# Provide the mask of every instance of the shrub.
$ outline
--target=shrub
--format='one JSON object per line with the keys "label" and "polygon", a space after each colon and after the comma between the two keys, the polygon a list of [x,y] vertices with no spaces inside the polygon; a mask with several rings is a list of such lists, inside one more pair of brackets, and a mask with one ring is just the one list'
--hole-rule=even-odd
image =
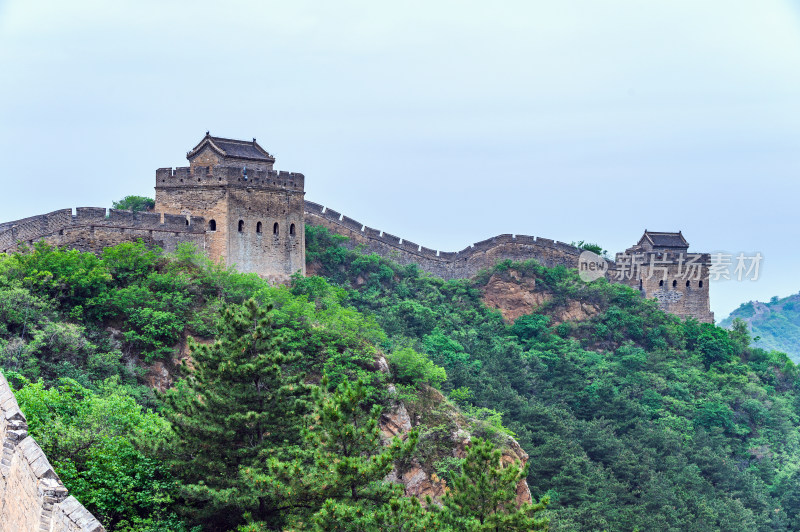
{"label": "shrub", "polygon": [[437,388],[441,386],[447,378],[445,369],[436,365],[424,354],[415,351],[411,348],[407,347],[396,351],[389,356],[389,361],[392,366],[393,372],[395,377],[400,383],[416,385],[420,383],[425,383]]}

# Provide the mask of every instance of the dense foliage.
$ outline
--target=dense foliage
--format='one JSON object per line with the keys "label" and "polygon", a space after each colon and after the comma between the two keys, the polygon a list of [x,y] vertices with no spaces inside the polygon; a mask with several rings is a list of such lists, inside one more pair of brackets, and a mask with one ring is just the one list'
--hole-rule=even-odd
{"label": "dense foliage", "polygon": [[[168,257],[138,241],[106,249],[101,257],[42,245],[0,258],[0,366],[11,382],[31,429],[69,490],[112,531],[273,529],[408,530],[410,520],[434,530],[462,529],[472,516],[402,498],[402,487],[384,480],[393,467],[419,460],[434,461],[453,451],[441,440],[420,442],[416,430],[385,446],[377,423],[382,411],[401,398],[434,421],[449,418],[436,429],[449,431],[458,411],[447,400],[426,400],[447,377],[427,356],[406,346],[387,352],[388,338],[374,319],[345,304],[347,293],[319,278],[297,279],[293,287],[275,287],[254,275],[241,274],[218,267],[187,245]],[[540,520],[541,505],[505,505],[497,518]],[[148,385],[167,368],[175,384],[165,394],[155,393]],[[438,463],[454,479],[468,460]],[[393,373],[377,371],[376,359],[387,353]],[[502,469],[496,459],[488,471]],[[475,420],[476,428],[488,423]]]}
{"label": "dense foliage", "polygon": [[[321,228],[307,227],[307,256],[312,277],[295,277],[290,287],[273,287],[260,278],[219,268],[189,246],[167,256],[138,242],[106,249],[101,257],[42,245],[0,258],[0,365],[14,387],[31,429],[67,486],[111,530],[266,530],[286,528],[328,530],[529,530],[549,524],[551,530],[800,530],[800,371],[783,353],[754,348],[744,323],[734,322],[730,330],[666,315],[626,286],[581,282],[573,271],[530,263],[503,263],[471,280],[444,281],[359,250]],[[393,465],[401,469],[416,459],[451,487],[439,506],[401,497],[402,489],[383,480]],[[508,323],[482,301],[490,279],[536,292],[541,307]],[[511,505],[515,482],[525,472],[517,466],[502,467],[494,446],[501,445],[513,434],[530,457],[526,475],[535,500],[550,501],[543,519],[543,505]],[[400,400],[419,424],[403,439],[384,446],[378,428],[379,415]],[[465,457],[454,457],[452,436],[465,425],[475,438]],[[157,368],[167,368],[173,385],[165,394],[153,392]],[[382,354],[391,373],[375,370]]]}
{"label": "dense foliage", "polygon": [[[499,413],[530,456],[529,483],[535,497],[550,495],[553,530],[800,530],[800,442],[798,435],[800,400],[798,369],[784,354],[752,347],[745,327],[739,323],[732,331],[664,314],[632,289],[600,280],[587,285],[574,272],[563,268],[547,269],[536,263],[502,263],[472,281],[444,281],[423,275],[415,265],[405,266],[343,246],[343,239],[315,226],[307,228],[307,246],[311,269],[347,291],[347,302],[376,319],[388,336],[389,349],[402,345],[425,353],[447,373],[443,388],[469,412]],[[506,324],[499,313],[484,306],[481,293],[492,275],[511,283],[533,278],[546,303],[535,313]],[[558,322],[563,310],[575,305],[592,310],[581,322]]]}

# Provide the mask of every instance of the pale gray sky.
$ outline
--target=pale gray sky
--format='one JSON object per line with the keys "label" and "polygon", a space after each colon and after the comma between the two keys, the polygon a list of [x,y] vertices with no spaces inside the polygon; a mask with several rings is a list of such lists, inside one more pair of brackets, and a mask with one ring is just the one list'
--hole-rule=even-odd
{"label": "pale gray sky", "polygon": [[682,230],[695,251],[760,251],[764,256],[760,281],[712,285],[712,306],[719,320],[741,302],[800,291],[797,209],[800,165],[800,7],[797,1],[667,0],[345,2],[70,1],[0,0],[0,180],[0,222],[67,207],[105,206],[127,194],[152,195],[156,167],[186,165],[185,154],[206,133],[247,139],[252,137],[277,156],[276,168],[305,173],[308,199],[328,205],[364,223],[433,248],[455,250],[498,233],[530,234],[567,241],[594,240],[614,253],[634,244],[644,230]]}

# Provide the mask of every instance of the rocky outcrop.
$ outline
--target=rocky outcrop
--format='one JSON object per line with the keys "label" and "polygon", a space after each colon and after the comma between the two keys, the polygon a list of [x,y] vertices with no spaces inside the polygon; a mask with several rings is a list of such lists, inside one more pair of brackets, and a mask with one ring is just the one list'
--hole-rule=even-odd
{"label": "rocky outcrop", "polygon": [[0,441],[2,445],[0,459],[0,532],[104,532],[105,528],[75,498],[71,497],[53,469],[41,448],[27,433],[27,420],[21,411],[5,377],[0,372]]}
{"label": "rocky outcrop", "polygon": [[493,274],[482,290],[482,300],[487,306],[498,310],[506,323],[512,323],[521,316],[541,311],[546,308],[544,313],[551,317],[550,325],[555,325],[568,321],[583,321],[589,319],[600,311],[598,307],[575,300],[570,300],[564,305],[550,307],[545,305],[553,300],[550,293],[537,288],[535,277],[530,277],[513,270],[509,270],[500,274]]}
{"label": "rocky outcrop", "polygon": [[482,291],[484,303],[489,307],[499,310],[505,321],[511,323],[521,316],[530,313],[552,299],[550,295],[543,292],[537,292],[535,279],[521,277],[516,272],[510,271],[507,276],[492,275]]}
{"label": "rocky outcrop", "polygon": [[[422,463],[417,459],[412,459],[410,463],[395,467],[387,478],[388,481],[403,484],[405,496],[417,497],[423,502],[428,495],[436,502],[447,492],[447,481],[438,477],[433,470],[432,464]],[[472,437],[467,429],[468,421],[455,407],[447,406],[447,400],[439,391],[425,386],[425,393],[430,402],[447,409],[448,424],[454,428],[449,435],[450,456],[457,458],[464,458]],[[379,424],[384,444],[388,444],[395,436],[404,439],[411,430],[425,422],[416,416],[412,417],[403,401],[397,400],[382,413]],[[502,454],[501,459],[503,464],[519,463],[524,466],[529,457],[513,438],[508,437],[501,447]],[[531,494],[526,480],[522,479],[518,484],[516,501],[518,505],[531,502]],[[385,358],[381,356],[376,359],[376,369],[389,374],[389,366]],[[390,384],[389,393],[393,395],[397,392]]]}

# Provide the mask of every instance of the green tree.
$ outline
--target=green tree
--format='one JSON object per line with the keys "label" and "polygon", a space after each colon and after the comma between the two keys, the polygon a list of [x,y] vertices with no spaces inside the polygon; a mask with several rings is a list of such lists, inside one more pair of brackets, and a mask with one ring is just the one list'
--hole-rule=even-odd
{"label": "green tree", "polygon": [[[319,499],[333,501],[338,504],[367,508],[387,503],[399,494],[399,486],[384,481],[396,461],[409,455],[417,443],[417,432],[411,432],[405,441],[395,438],[389,446],[382,446],[379,419],[382,408],[379,404],[366,409],[367,387],[362,380],[352,383],[345,381],[339,384],[333,394],[324,394],[320,388],[316,393],[316,406],[305,432],[306,444],[313,450],[314,470],[313,479]],[[327,529],[334,524],[318,517],[314,520],[318,526]]]}
{"label": "green tree", "polygon": [[537,504],[525,503],[517,507],[516,500],[517,484],[526,477],[527,469],[516,464],[503,465],[501,461],[501,453],[490,441],[479,438],[474,438],[468,448],[462,474],[453,479],[451,491],[444,497],[443,502],[448,520],[458,527],[469,530],[524,531],[547,529],[549,519],[535,515],[545,509],[549,499],[545,497]]}
{"label": "green tree", "polygon": [[388,358],[393,370],[395,380],[401,383],[412,385],[417,385],[425,383],[438,388],[446,381],[447,377],[445,369],[436,365],[424,354],[417,352],[408,346],[397,350],[390,354]]}
{"label": "green tree", "polygon": [[193,359],[188,377],[167,393],[165,414],[172,422],[177,438],[171,462],[173,469],[183,480],[183,494],[195,519],[211,530],[231,528],[242,522],[244,513],[249,513],[259,520],[271,515],[278,502],[271,491],[258,488],[242,478],[239,470],[255,467],[268,457],[277,458],[288,456],[291,448],[301,441],[300,425],[310,389],[302,381],[302,375],[290,368],[300,357],[281,352],[282,335],[273,326],[269,308],[264,310],[252,298],[242,306],[233,306],[225,309],[219,339],[211,345],[190,344]]}
{"label": "green tree", "polygon": [[59,476],[71,493],[82,502],[110,530],[181,530],[183,526],[170,509],[177,494],[177,483],[157,457],[154,448],[168,436],[168,424],[157,414],[144,411],[114,378],[101,384],[96,394],[72,380],[63,378],[59,387],[45,388],[42,381],[31,383],[21,377],[15,376],[23,384],[15,395],[28,421],[30,433],[41,446]]}
{"label": "green tree", "polygon": [[368,385],[362,380],[341,382],[332,393],[324,392],[328,380],[323,378],[323,386],[314,390],[315,406],[306,419],[304,434],[306,453],[291,462],[282,463],[273,457],[261,471],[256,468],[248,472],[251,483],[256,486],[279,486],[284,504],[283,511],[292,513],[292,524],[298,528],[312,527],[316,530],[371,530],[378,511],[384,520],[392,520],[392,508],[400,509],[396,502],[403,492],[401,485],[384,481],[397,461],[407,458],[416,446],[418,439],[417,431],[410,432],[404,441],[395,437],[389,445],[383,446],[378,421],[383,407],[374,404],[370,407]]}
{"label": "green tree", "polygon": [[112,204],[112,209],[130,210],[134,212],[152,210],[155,206],[155,202],[152,198],[141,196],[129,195],[118,201],[114,201]]}

